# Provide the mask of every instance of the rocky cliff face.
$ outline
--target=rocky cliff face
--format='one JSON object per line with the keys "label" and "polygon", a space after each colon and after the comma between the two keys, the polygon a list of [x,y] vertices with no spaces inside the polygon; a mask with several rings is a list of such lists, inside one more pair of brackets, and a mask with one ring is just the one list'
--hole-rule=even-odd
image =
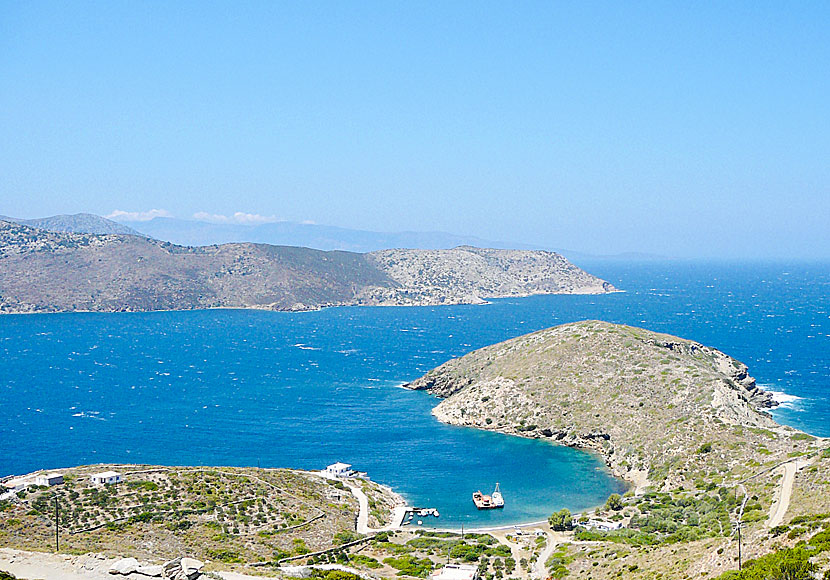
{"label": "rocky cliff face", "polygon": [[472,248],[433,251],[393,250],[372,254],[243,243],[198,247],[185,247],[136,236],[108,234],[102,235],[47,231],[0,220],[0,312],[101,311],[133,311],[214,308],[254,308],[276,310],[307,310],[336,305],[412,305],[478,303],[487,298],[545,293],[613,292],[613,287],[567,262],[558,253],[527,251],[483,250]]}
{"label": "rocky cliff face", "polygon": [[646,477],[659,486],[691,486],[698,477],[714,471],[738,476],[768,462],[798,450],[796,430],[778,425],[763,409],[775,405],[770,395],[757,387],[744,364],[715,349],[687,340],[637,328],[596,321],[586,321],[548,329],[481,349],[441,366],[407,386],[422,389],[445,399],[432,412],[440,421],[554,441],[599,452],[616,474],[641,485]]}

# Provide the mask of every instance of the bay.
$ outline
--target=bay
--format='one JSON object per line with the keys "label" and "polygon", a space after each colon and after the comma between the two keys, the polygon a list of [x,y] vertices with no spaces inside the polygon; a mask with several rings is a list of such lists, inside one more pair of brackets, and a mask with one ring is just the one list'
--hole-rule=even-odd
{"label": "bay", "polygon": [[[397,387],[443,362],[480,347],[549,326],[582,319],[599,319],[635,325],[692,339],[721,349],[746,363],[760,383],[780,393],[785,403],[774,412],[778,420],[819,435],[830,435],[828,380],[830,373],[830,264],[648,263],[595,262],[585,267],[626,292],[600,296],[544,296],[495,300],[490,305],[405,308],[340,308],[308,313],[212,311],[107,314],[81,313],[0,317],[0,474],[100,462],[121,462],[178,465],[251,465],[316,469],[344,460],[402,494],[415,505],[439,508],[441,525],[485,525],[537,520],[564,506],[576,511],[601,503],[611,493],[625,489],[593,455],[551,444],[440,424],[429,414],[437,399]],[[508,503],[504,511],[477,512],[469,499],[472,490],[490,491],[498,481]]]}

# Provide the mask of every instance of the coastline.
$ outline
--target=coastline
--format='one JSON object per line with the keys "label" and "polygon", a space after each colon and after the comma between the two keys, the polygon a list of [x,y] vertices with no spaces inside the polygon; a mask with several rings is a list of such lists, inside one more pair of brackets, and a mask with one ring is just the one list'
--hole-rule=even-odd
{"label": "coastline", "polygon": [[[630,485],[635,496],[648,489],[694,488],[696,480],[712,469],[711,461],[717,458],[721,470],[737,480],[750,473],[753,465],[763,464],[773,457],[805,452],[797,443],[802,440],[822,444],[827,441],[776,421],[768,409],[777,405],[769,391],[756,384],[744,364],[722,352],[690,340],[633,327],[588,320],[545,329],[492,345],[450,360],[404,387],[413,390],[424,390],[442,400],[432,409],[432,415],[442,423],[542,440],[598,454],[614,476]],[[694,430],[675,428],[677,424],[696,425]],[[717,454],[706,455],[716,444]]]}
{"label": "coastline", "polygon": [[488,296],[484,296],[477,300],[462,299],[446,301],[442,299],[424,300],[417,302],[403,302],[382,301],[375,303],[369,303],[360,301],[314,305],[304,305],[300,308],[273,308],[268,305],[228,306],[219,306],[187,308],[153,309],[139,310],[135,309],[125,310],[88,310],[82,309],[60,310],[24,310],[14,311],[0,310],[0,316],[9,315],[66,314],[137,314],[175,312],[219,311],[226,310],[253,311],[288,313],[295,313],[316,312],[332,308],[353,307],[407,307],[474,306],[483,306],[492,304],[491,300],[518,298],[525,298],[535,296],[598,296],[627,292],[623,290],[614,288],[613,290],[598,290],[555,292],[537,292]]}
{"label": "coastline", "polygon": [[[439,411],[440,402],[431,409],[431,415],[441,423],[448,425],[467,427],[525,439],[540,440],[552,445],[558,445],[588,453],[597,457],[603,461],[611,476],[628,484],[629,488],[636,495],[642,495],[652,483],[647,476],[647,472],[640,470],[629,470],[624,472],[616,468],[606,447],[596,444],[594,440],[583,438],[554,440],[518,432],[497,426],[477,424],[473,425],[465,424],[461,425],[451,420]],[[415,381],[397,385],[401,388],[410,391],[422,391],[423,389],[413,385]],[[439,395],[428,393],[440,400],[444,400]],[[587,510],[595,509],[600,506],[593,506]]]}

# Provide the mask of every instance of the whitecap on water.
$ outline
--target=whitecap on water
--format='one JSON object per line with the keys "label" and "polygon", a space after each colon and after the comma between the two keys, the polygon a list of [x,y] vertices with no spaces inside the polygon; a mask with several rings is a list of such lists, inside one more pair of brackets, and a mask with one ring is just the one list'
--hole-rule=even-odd
{"label": "whitecap on water", "polygon": [[73,417],[80,417],[101,420],[106,422],[106,418],[100,416],[100,411],[83,411],[72,414]]}
{"label": "whitecap on water", "polygon": [[777,391],[769,389],[764,389],[772,395],[773,400],[777,402],[780,408],[791,409],[799,409],[799,402],[805,398],[786,393],[781,391]]}
{"label": "whitecap on water", "polygon": [[313,347],[309,346],[302,343],[298,343],[291,346],[304,350],[313,350],[317,351],[322,349],[315,347]]}

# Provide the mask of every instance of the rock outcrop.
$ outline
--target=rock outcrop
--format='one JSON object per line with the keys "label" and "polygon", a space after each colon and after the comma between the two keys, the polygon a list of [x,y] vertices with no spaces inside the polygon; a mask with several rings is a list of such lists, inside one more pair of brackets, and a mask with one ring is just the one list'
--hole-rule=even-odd
{"label": "rock outcrop", "polygon": [[150,578],[163,578],[167,580],[196,580],[201,574],[204,563],[198,560],[187,557],[179,557],[169,561],[162,565],[143,565],[135,558],[130,557],[120,559],[112,564],[108,571],[111,575],[136,576],[144,576]]}
{"label": "rock outcrop", "polygon": [[187,557],[182,557],[171,560],[162,566],[163,577],[169,580],[195,580],[201,573],[204,563],[195,559]]}
{"label": "rock outcrop", "polygon": [[137,571],[139,567],[139,563],[137,559],[130,557],[128,558],[123,558],[113,563],[109,570],[109,573],[115,575],[128,575]]}

